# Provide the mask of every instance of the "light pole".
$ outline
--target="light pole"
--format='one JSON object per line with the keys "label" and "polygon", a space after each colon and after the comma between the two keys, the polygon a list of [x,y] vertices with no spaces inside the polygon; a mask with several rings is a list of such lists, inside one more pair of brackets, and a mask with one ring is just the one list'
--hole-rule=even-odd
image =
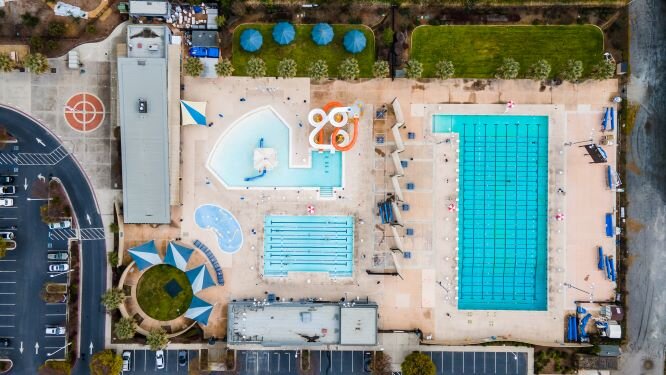
{"label": "light pole", "polygon": [[47,353],[47,357],[50,357],[63,350],[73,342],[70,342],[68,343],[62,347],[53,352],[49,353]]}
{"label": "light pole", "polygon": [[55,274],[51,275],[48,276],[51,278],[55,277],[69,273],[74,271],[74,269],[70,269],[70,270]]}

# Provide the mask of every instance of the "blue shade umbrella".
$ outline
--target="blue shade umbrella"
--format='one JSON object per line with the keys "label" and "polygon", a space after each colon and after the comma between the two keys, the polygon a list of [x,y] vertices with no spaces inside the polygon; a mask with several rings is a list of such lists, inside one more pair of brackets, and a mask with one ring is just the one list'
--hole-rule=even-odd
{"label": "blue shade umbrella", "polygon": [[273,38],[275,42],[281,45],[287,45],[293,41],[296,33],[293,25],[287,22],[279,22],[274,26],[272,34]]}
{"label": "blue shade umbrella", "polygon": [[355,30],[351,30],[345,34],[343,42],[345,49],[349,52],[354,54],[359,53],[365,48],[367,43],[365,35],[361,31]]}
{"label": "blue shade umbrella", "polygon": [[247,29],[242,32],[240,38],[240,42],[241,46],[245,51],[250,52],[254,52],[260,49],[263,43],[263,38],[261,34],[258,30],[254,29]]}
{"label": "blue shade umbrella", "polygon": [[311,32],[311,36],[314,43],[321,46],[329,44],[333,40],[334,34],[333,28],[329,24],[325,23],[317,23],[313,28]]}
{"label": "blue shade umbrella", "polygon": [[164,259],[164,263],[174,266],[182,271],[186,271],[186,267],[189,260],[193,252],[193,249],[180,245],[174,242],[170,242],[167,246],[166,254]]}
{"label": "blue shade umbrella", "polygon": [[186,311],[185,316],[198,322],[204,325],[207,325],[210,316],[213,308],[213,305],[195,296],[193,296],[189,309]]}
{"label": "blue shade umbrella", "polygon": [[132,258],[135,262],[139,270],[143,270],[157,264],[162,264],[162,260],[158,253],[157,249],[155,245],[154,239],[143,244],[129,249],[129,253]]}
{"label": "blue shade umbrella", "polygon": [[193,293],[196,294],[202,290],[215,285],[215,283],[204,264],[199,266],[186,272],[186,275],[192,287]]}

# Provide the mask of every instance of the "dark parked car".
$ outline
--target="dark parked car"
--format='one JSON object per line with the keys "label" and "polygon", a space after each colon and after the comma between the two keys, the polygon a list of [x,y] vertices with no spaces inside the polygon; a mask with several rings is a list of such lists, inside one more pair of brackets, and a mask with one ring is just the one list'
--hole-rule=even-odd
{"label": "dark parked car", "polygon": [[9,338],[0,338],[0,347],[9,347],[11,346],[11,342]]}
{"label": "dark parked car", "polygon": [[179,351],[178,352],[178,362],[179,366],[183,367],[187,365],[188,361],[188,352],[185,350],[181,350]]}
{"label": "dark parked car", "polygon": [[14,183],[15,179],[13,176],[2,175],[4,176],[0,176],[0,184],[5,185],[9,185]]}
{"label": "dark parked car", "polygon": [[363,368],[364,372],[369,373],[371,372],[372,354],[371,352],[364,352],[363,355],[363,360],[364,366]]}

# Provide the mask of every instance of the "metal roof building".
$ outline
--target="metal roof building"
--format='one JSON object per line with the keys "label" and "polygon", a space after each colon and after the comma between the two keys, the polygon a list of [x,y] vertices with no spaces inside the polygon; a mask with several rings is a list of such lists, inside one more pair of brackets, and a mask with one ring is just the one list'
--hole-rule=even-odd
{"label": "metal roof building", "polygon": [[170,6],[168,1],[164,0],[130,0],[129,5],[129,11],[130,15],[135,16],[143,16],[166,17],[169,15],[170,10]]}
{"label": "metal roof building", "polygon": [[260,345],[266,347],[273,347],[291,345],[303,346],[346,345],[370,346],[377,344],[377,305],[373,303],[357,303],[280,302],[270,303],[250,301],[228,303],[228,326],[227,339],[229,345]]}
{"label": "metal roof building", "polygon": [[217,31],[213,31],[193,30],[192,33],[192,46],[197,47],[219,47],[218,38],[217,40],[218,35]]}
{"label": "metal roof building", "polygon": [[119,121],[121,129],[121,135],[123,191],[123,210],[125,223],[170,223],[169,156],[169,139],[167,117],[167,62],[165,50],[168,31],[167,27],[129,26],[128,31],[128,57],[118,57],[118,83]]}

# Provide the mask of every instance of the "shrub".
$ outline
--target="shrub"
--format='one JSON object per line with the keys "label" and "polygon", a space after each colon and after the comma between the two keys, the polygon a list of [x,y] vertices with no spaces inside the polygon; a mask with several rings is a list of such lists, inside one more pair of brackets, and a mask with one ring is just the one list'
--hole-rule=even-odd
{"label": "shrub", "polygon": [[226,21],[226,17],[223,15],[218,15],[216,18],[216,23],[219,29],[220,28],[221,28],[225,25]]}
{"label": "shrub", "polygon": [[126,296],[122,289],[113,288],[109,289],[102,295],[101,300],[102,305],[104,305],[107,311],[111,311],[117,309],[124,300]]}
{"label": "shrub", "polygon": [[107,254],[107,259],[109,264],[113,267],[117,267],[119,263],[119,256],[117,251],[112,251]]}
{"label": "shrub", "polygon": [[317,81],[329,78],[328,77],[328,66],[325,60],[316,60],[310,65],[308,69],[308,73],[311,79]]}
{"label": "shrub", "polygon": [[413,79],[417,79],[421,77],[423,72],[423,64],[416,60],[409,60],[406,65],[405,68],[405,73],[407,77]]}
{"label": "shrub", "polygon": [[38,374],[43,375],[41,374],[48,375],[67,375],[71,374],[71,364],[66,361],[48,361],[41,366],[40,366],[38,370]]}
{"label": "shrub", "polygon": [[504,58],[502,65],[496,70],[495,78],[502,79],[515,79],[518,75],[520,69],[520,65],[517,61],[512,58]]}
{"label": "shrub", "polygon": [[387,46],[390,46],[393,42],[394,37],[395,33],[391,28],[386,28],[382,33],[382,39],[383,43]]}
{"label": "shrub", "polygon": [[43,50],[44,46],[44,41],[40,36],[34,35],[29,39],[29,43],[31,51],[33,51],[38,52]]}
{"label": "shrub", "polygon": [[29,28],[34,28],[39,22],[39,18],[34,16],[30,13],[26,12],[21,15],[21,17],[22,23]]}
{"label": "shrub", "polygon": [[61,22],[53,21],[54,22],[50,22],[47,26],[47,35],[50,37],[62,37],[66,29],[65,24]]}
{"label": "shrub", "polygon": [[29,69],[32,72],[39,75],[45,73],[50,67],[47,60],[45,56],[40,53],[31,53],[26,56],[25,61],[25,67]]}
{"label": "shrub", "polygon": [[136,332],[136,322],[131,318],[126,318],[124,317],[114,324],[114,333],[118,339],[122,340],[126,340],[130,339],[134,337]]}
{"label": "shrub", "polygon": [[338,69],[339,76],[345,80],[355,80],[360,73],[360,69],[358,63],[358,61],[354,58],[350,57],[343,60]]}
{"label": "shrub", "polygon": [[251,77],[254,78],[264,77],[266,74],[266,65],[263,59],[257,57],[253,57],[248,60],[246,67],[246,74]]}
{"label": "shrub", "polygon": [[86,29],[85,29],[87,33],[92,34],[96,34],[97,32],[96,26],[94,23],[90,23],[86,25]]}
{"label": "shrub", "polygon": [[191,76],[195,77],[200,76],[204,69],[203,63],[197,58],[192,57],[188,57],[185,61],[184,66],[184,70],[185,74]]}
{"label": "shrub", "polygon": [[378,78],[385,78],[389,76],[390,71],[388,62],[384,60],[377,60],[373,65],[373,77]]}
{"label": "shrub", "polygon": [[292,59],[286,58],[279,61],[277,68],[277,72],[280,77],[285,78],[292,78],[296,76],[297,72],[297,65],[296,61]]}
{"label": "shrub", "polygon": [[14,64],[9,55],[10,54],[4,53],[0,53],[0,71],[7,72],[9,72],[13,70],[14,66]]}
{"label": "shrub", "polygon": [[451,78],[455,73],[454,65],[451,61],[445,60],[440,60],[435,66],[435,73],[436,77],[443,80]]}
{"label": "shrub", "polygon": [[591,75],[593,79],[600,80],[608,79],[612,78],[615,74],[616,67],[613,62],[608,60],[603,60],[593,67]]}
{"label": "shrub", "polygon": [[93,375],[98,375],[117,374],[121,373],[122,369],[122,358],[118,355],[112,350],[104,350],[94,354],[90,360],[89,367]]}
{"label": "shrub", "polygon": [[560,78],[567,81],[575,83],[580,79],[583,73],[583,65],[582,61],[578,60],[568,60],[567,64],[562,72],[560,72]]}
{"label": "shrub", "polygon": [[233,65],[229,59],[223,58],[215,65],[216,74],[219,76],[223,77],[227,77],[232,75],[234,71],[234,69]]}
{"label": "shrub", "polygon": [[150,350],[156,351],[162,349],[167,345],[168,341],[167,335],[165,330],[161,328],[157,328],[150,331],[147,336],[146,341],[147,345],[152,349]]}
{"label": "shrub", "polygon": [[382,351],[378,351],[373,355],[373,359],[370,365],[371,375],[391,375],[392,373],[391,364],[392,360],[390,356]]}
{"label": "shrub", "polygon": [[419,352],[413,352],[407,356],[401,365],[402,375],[435,375],[436,369],[434,364],[429,356],[423,353]]}
{"label": "shrub", "polygon": [[549,62],[545,59],[541,59],[529,67],[527,76],[532,79],[539,81],[547,79],[549,77],[551,70],[551,66]]}

